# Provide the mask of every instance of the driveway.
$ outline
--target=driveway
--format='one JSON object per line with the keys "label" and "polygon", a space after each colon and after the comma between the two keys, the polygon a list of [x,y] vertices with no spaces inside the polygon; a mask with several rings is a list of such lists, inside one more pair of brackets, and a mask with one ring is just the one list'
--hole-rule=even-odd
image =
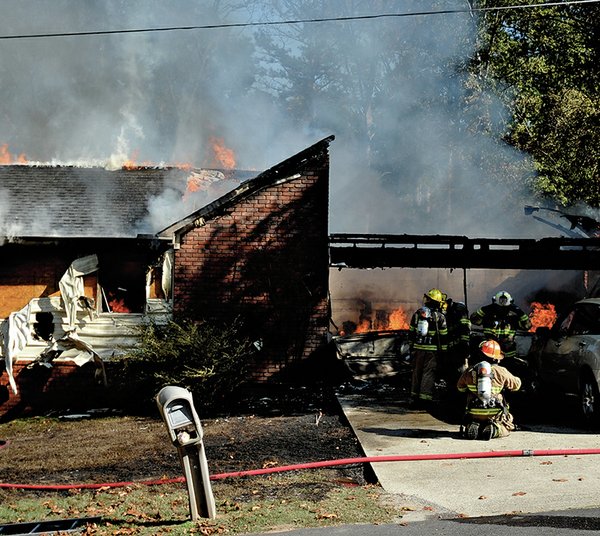
{"label": "driveway", "polygon": [[[367,457],[403,457],[409,460],[371,463],[371,467],[384,490],[412,506],[403,520],[414,521],[443,517],[467,517],[490,516],[519,513],[534,513],[600,506],[600,433],[559,423],[541,423],[529,422],[510,436],[489,441],[470,441],[458,437],[459,420],[448,418],[448,408],[438,408],[437,414],[423,410],[410,410],[402,400],[361,393],[338,395],[339,402]],[[514,411],[517,424],[520,415]],[[442,459],[420,459],[438,456]]]}

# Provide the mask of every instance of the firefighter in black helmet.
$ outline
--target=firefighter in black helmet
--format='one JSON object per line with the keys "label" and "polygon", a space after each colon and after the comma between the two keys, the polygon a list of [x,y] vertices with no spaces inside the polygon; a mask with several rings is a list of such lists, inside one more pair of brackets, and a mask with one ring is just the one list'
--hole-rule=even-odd
{"label": "firefighter in black helmet", "polygon": [[455,384],[459,376],[468,366],[470,347],[471,323],[466,305],[462,302],[447,298],[444,305],[444,310],[446,318],[448,330],[448,353],[447,358],[441,371],[441,376],[449,386]]}

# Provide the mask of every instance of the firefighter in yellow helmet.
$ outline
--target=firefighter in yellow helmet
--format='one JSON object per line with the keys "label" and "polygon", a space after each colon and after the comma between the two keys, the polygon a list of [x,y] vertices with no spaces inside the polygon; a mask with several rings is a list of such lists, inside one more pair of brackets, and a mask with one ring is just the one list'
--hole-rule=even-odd
{"label": "firefighter in yellow helmet", "polygon": [[462,374],[457,383],[457,390],[467,394],[467,400],[465,414],[465,422],[460,430],[467,439],[481,439],[488,440],[509,435],[515,428],[512,415],[509,410],[509,406],[503,395],[503,391],[518,391],[521,386],[521,379],[513,375],[504,367],[498,364],[504,357],[498,342],[494,340],[484,340],[479,347],[481,356],[484,360],[471,367]]}
{"label": "firefighter in yellow helmet", "polygon": [[514,303],[511,295],[506,291],[501,291],[492,297],[493,302],[480,308],[471,315],[470,320],[473,325],[483,326],[483,334],[486,339],[493,339],[499,342],[502,351],[508,362],[517,357],[517,349],[515,340],[516,330],[528,331],[531,327],[531,321],[528,315]]}
{"label": "firefighter in yellow helmet", "polygon": [[431,402],[434,398],[434,390],[438,372],[438,363],[444,358],[447,351],[447,337],[448,333],[446,319],[442,309],[447,296],[438,289],[434,288],[426,292],[423,297],[423,306],[413,313],[409,327],[409,338],[412,362],[411,397],[413,404],[420,402]]}

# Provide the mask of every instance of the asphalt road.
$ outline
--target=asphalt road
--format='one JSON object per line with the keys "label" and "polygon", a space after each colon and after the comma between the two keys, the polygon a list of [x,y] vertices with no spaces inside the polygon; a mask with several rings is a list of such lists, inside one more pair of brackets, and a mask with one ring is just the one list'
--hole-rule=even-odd
{"label": "asphalt road", "polygon": [[587,536],[600,531],[600,509],[571,510],[558,512],[519,515],[490,516],[471,518],[438,519],[402,524],[370,525],[347,525],[338,527],[309,529],[270,533],[274,535],[305,536],[431,536],[431,534],[453,536],[479,536],[483,534],[487,536],[538,536],[542,534],[552,536]]}

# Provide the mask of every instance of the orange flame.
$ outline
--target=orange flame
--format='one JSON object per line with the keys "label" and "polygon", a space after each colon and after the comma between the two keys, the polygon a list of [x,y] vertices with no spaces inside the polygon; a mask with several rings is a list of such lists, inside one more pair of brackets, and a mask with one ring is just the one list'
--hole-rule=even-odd
{"label": "orange flame", "polygon": [[28,161],[27,157],[23,154],[16,156],[11,154],[8,149],[8,144],[0,145],[0,164],[4,165],[8,165],[16,163],[23,164],[27,163]]}
{"label": "orange flame", "polygon": [[390,315],[389,320],[389,326],[387,329],[397,330],[404,329],[409,329],[409,320],[408,316],[406,312],[400,308],[393,310]]}
{"label": "orange flame", "polygon": [[384,310],[383,314],[378,314],[374,322],[369,318],[365,318],[361,320],[354,333],[365,333],[371,331],[381,331],[396,330],[409,329],[409,319],[407,313],[401,308],[397,308],[388,314]]}
{"label": "orange flame", "polygon": [[197,172],[193,171],[187,178],[186,191],[183,196],[184,201],[190,193],[200,191],[208,191],[215,186],[216,183],[223,179],[223,174],[219,171],[208,170],[204,171],[201,170]]}
{"label": "orange flame", "polygon": [[557,317],[557,313],[553,304],[545,304],[538,302],[531,302],[531,309],[530,318],[532,325],[530,332],[534,332],[539,327],[552,327]]}
{"label": "orange flame", "polygon": [[372,330],[371,327],[371,320],[369,319],[363,319],[358,325],[355,331],[355,333],[366,333]]}
{"label": "orange flame", "polygon": [[135,150],[137,151],[134,151],[130,159],[126,161],[122,164],[122,168],[125,169],[132,170],[141,167],[136,161],[138,156],[139,156],[139,151]]}
{"label": "orange flame", "polygon": [[[132,170],[157,167],[156,163],[150,161],[138,162],[137,160],[139,156],[139,150],[134,150],[130,158],[124,161],[121,167],[126,170]],[[188,170],[192,169],[192,163],[176,163],[174,164],[168,164],[168,168],[175,168],[184,170]]]}
{"label": "orange flame", "polygon": [[225,169],[234,169],[236,165],[235,155],[233,150],[225,146],[224,139],[217,137],[211,137],[210,142],[213,153],[213,162],[210,164],[216,167],[221,167]]}

